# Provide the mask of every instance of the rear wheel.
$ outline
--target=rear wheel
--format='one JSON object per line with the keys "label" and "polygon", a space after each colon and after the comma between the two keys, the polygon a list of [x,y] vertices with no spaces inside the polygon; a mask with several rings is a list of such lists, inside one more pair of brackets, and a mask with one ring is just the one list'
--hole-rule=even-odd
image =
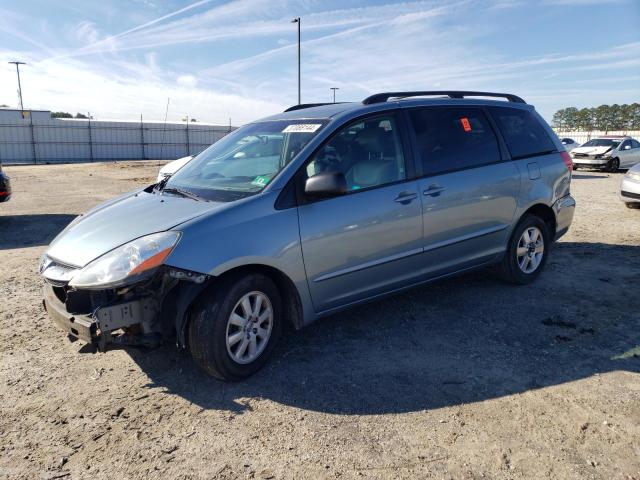
{"label": "rear wheel", "polygon": [[539,217],[528,213],[521,220],[516,227],[512,235],[500,267],[501,276],[508,282],[521,285],[529,284],[539,276],[546,263],[551,241],[548,225]]}
{"label": "rear wheel", "polygon": [[618,171],[620,164],[619,159],[617,158],[613,158],[608,162],[607,166],[607,170],[610,172],[614,173]]}
{"label": "rear wheel", "polygon": [[196,301],[191,316],[188,334],[188,344],[194,361],[209,374],[219,379],[227,381],[236,381],[244,379],[259,370],[267,361],[281,333],[281,300],[277,287],[268,277],[256,273],[229,277],[207,290],[203,296]]}
{"label": "rear wheel", "polygon": [[630,203],[625,203],[626,207],[630,209],[640,209],[640,203],[634,203],[628,202]]}

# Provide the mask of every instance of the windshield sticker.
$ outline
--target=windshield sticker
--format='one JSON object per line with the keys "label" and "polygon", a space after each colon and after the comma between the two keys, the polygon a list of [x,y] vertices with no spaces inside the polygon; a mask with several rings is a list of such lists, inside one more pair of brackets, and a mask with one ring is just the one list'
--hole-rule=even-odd
{"label": "windshield sticker", "polygon": [[281,133],[313,133],[321,127],[321,124],[293,124],[287,126]]}
{"label": "windshield sticker", "polygon": [[468,119],[469,118],[463,117],[459,119],[461,123],[465,132],[471,132],[472,130],[472,128]]}
{"label": "windshield sticker", "polygon": [[252,185],[261,186],[266,186],[269,182],[271,177],[267,176],[257,176],[251,183]]}

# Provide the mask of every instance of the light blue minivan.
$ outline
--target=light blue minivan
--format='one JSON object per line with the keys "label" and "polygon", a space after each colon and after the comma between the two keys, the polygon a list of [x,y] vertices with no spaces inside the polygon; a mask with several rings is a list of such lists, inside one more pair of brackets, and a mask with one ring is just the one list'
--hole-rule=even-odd
{"label": "light blue minivan", "polygon": [[572,161],[560,141],[531,105],[515,95],[480,92],[382,92],[357,103],[297,105],[280,114],[241,127],[204,151],[171,177],[148,187],[120,196],[76,218],[50,245],[39,267],[45,280],[44,305],[54,322],[72,336],[96,345],[101,351],[112,345],[152,345],[175,340],[178,346],[188,348],[197,364],[217,378],[236,381],[252,374],[265,363],[287,324],[297,329],[333,312],[406,288],[484,266],[497,265],[504,278],[515,284],[528,284],[542,272],[553,242],[569,229],[576,204],[570,193]]}

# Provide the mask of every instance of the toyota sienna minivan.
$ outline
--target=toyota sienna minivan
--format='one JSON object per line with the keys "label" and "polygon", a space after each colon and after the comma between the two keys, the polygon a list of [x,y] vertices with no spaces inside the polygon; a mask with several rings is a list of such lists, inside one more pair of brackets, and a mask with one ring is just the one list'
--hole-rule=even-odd
{"label": "toyota sienna minivan", "polygon": [[287,324],[298,329],[328,314],[413,286],[493,264],[513,284],[528,284],[541,275],[553,242],[569,230],[576,204],[570,193],[572,161],[561,142],[533,107],[516,95],[479,92],[440,91],[379,93],[357,103],[297,105],[277,115],[245,125],[212,145],[168,179],[115,198],[76,218],[50,245],[39,266],[45,281],[44,305],[53,321],[71,336],[93,344],[102,352],[110,346],[140,345],[153,346],[170,340],[189,350],[196,363],[215,378],[240,381],[264,365]]}

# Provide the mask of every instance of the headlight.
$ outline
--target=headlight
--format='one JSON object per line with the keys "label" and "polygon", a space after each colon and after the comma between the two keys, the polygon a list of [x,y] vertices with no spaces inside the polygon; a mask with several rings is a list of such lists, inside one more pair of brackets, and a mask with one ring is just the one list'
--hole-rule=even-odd
{"label": "headlight", "polygon": [[640,181],[640,173],[633,172],[629,172],[624,176],[635,181]]}
{"label": "headlight", "polygon": [[178,241],[180,233],[169,231],[154,234],[139,238],[107,253],[90,263],[74,276],[69,285],[78,288],[111,288],[130,283],[150,274],[164,262]]}

